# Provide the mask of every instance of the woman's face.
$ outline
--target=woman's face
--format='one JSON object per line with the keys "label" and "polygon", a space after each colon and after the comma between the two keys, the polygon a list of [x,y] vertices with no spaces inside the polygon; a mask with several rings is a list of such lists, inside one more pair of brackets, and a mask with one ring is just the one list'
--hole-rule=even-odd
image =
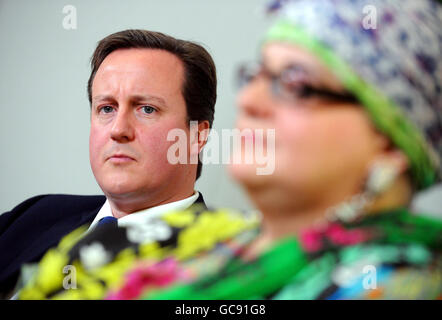
{"label": "woman's face", "polygon": [[338,199],[348,193],[355,193],[359,191],[366,176],[368,168],[373,159],[387,147],[387,140],[375,130],[364,109],[355,102],[347,102],[313,94],[308,96],[293,98],[294,94],[290,95],[290,90],[303,87],[306,83],[313,87],[341,93],[345,91],[335,76],[316,58],[304,50],[288,44],[274,42],[263,46],[261,64],[268,72],[276,76],[285,70],[300,70],[288,76],[289,83],[285,90],[285,94],[274,94],[270,79],[261,73],[254,77],[240,92],[237,99],[238,108],[237,129],[275,129],[275,169],[272,175],[257,175],[256,167],[263,167],[257,163],[249,164],[232,164],[229,169],[234,178],[248,189],[269,189],[279,193],[291,194],[292,200],[304,202],[323,200],[334,197]]}

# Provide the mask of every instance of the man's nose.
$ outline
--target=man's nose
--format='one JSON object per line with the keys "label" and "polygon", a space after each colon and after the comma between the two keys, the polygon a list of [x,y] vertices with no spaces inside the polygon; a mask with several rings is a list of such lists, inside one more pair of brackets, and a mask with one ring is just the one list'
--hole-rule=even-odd
{"label": "man's nose", "polygon": [[274,108],[268,81],[262,78],[259,78],[252,81],[248,84],[238,93],[237,100],[237,105],[240,111],[246,116],[257,118],[266,118],[272,116]]}
{"label": "man's nose", "polygon": [[134,129],[132,116],[128,108],[120,108],[115,117],[111,130],[111,138],[116,141],[121,143],[128,142],[133,140],[135,136],[135,131]]}

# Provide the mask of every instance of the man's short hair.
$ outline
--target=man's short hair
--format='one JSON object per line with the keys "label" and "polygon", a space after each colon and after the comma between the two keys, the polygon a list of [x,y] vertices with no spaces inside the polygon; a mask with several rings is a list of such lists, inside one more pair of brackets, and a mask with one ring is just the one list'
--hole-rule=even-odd
{"label": "man's short hair", "polygon": [[[193,42],[177,39],[162,33],[145,30],[131,29],[112,34],[106,37],[99,42],[91,59],[91,73],[88,82],[87,91],[90,104],[92,104],[92,83],[99,67],[105,58],[112,52],[119,49],[141,48],[165,50],[177,56],[183,62],[185,75],[182,88],[182,93],[186,104],[187,116],[187,121],[202,121],[207,120],[211,129],[214,118],[215,105],[217,96],[216,89],[217,85],[216,68],[213,60],[208,52],[200,45]],[[202,167],[202,162],[198,160],[196,179],[200,178]]]}

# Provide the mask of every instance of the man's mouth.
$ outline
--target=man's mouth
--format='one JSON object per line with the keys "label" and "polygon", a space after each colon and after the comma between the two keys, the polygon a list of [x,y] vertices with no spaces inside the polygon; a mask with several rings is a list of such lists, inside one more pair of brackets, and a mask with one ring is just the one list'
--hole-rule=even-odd
{"label": "man's mouth", "polygon": [[128,155],[124,154],[115,154],[113,155],[107,159],[113,163],[118,164],[128,163],[134,161],[135,161],[135,159]]}

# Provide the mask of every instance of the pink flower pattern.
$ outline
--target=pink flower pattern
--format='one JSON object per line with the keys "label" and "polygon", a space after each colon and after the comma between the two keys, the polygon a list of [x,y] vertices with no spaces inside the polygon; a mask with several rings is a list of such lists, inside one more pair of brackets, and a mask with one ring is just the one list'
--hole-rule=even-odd
{"label": "pink flower pattern", "polygon": [[317,229],[313,228],[304,230],[299,237],[304,250],[310,253],[324,249],[325,240],[337,246],[346,246],[353,245],[364,242],[373,237],[373,235],[369,230],[359,229],[345,229],[340,223],[330,223],[325,228]]}
{"label": "pink flower pattern", "polygon": [[181,280],[186,280],[188,277],[187,273],[179,267],[177,261],[172,258],[168,258],[157,263],[151,264],[143,263],[133,269],[126,275],[126,279],[124,284],[118,291],[110,293],[106,298],[106,300],[125,300],[136,299],[148,291],[146,290],[164,287]]}

